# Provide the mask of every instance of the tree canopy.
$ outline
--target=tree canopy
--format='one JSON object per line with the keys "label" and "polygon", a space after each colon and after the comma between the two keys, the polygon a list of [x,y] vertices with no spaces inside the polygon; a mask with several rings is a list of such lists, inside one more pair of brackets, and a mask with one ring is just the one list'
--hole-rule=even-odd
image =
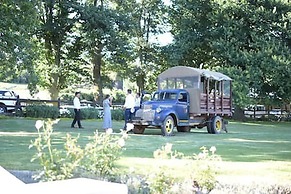
{"label": "tree canopy", "polygon": [[[29,1],[3,0],[0,5],[0,64],[0,80],[5,81],[11,81],[20,82],[24,81],[29,83],[35,85],[37,80],[36,79],[34,71],[34,66],[37,55],[34,53],[37,49],[35,43],[35,30],[38,25],[38,15],[34,7],[37,6],[38,1],[33,0]],[[23,80],[19,79],[20,75],[22,75]]]}
{"label": "tree canopy", "polygon": [[[33,1],[2,0],[0,7],[0,71],[0,81],[14,81],[18,77],[25,77],[25,81],[32,85],[36,85],[49,89],[53,99],[58,98],[61,91],[68,87],[82,82],[96,85],[101,96],[104,88],[112,88],[113,84],[109,74],[114,73],[119,77],[129,79],[137,85],[139,90],[154,89],[156,76],[162,71],[172,66],[181,65],[210,69],[224,72],[233,78],[234,101],[237,107],[243,108],[253,100],[268,105],[290,104],[291,100],[291,32],[290,28],[291,12],[291,5],[288,0],[232,0],[228,1],[218,0],[173,0],[167,5],[162,0],[130,0],[126,1],[108,0],[90,0],[84,1],[74,0],[52,1],[54,0]],[[168,45],[160,45],[152,39],[168,31],[173,35],[173,42]]]}

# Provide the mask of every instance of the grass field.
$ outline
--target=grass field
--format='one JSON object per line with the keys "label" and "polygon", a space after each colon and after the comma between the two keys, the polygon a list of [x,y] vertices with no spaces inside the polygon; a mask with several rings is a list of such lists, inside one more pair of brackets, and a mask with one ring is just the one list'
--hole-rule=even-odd
{"label": "grass field", "polygon": [[[199,153],[200,146],[216,146],[217,150],[217,154],[221,156],[223,160],[219,175],[222,179],[226,178],[230,181],[239,181],[240,179],[246,181],[265,181],[291,183],[291,123],[265,122],[248,123],[230,122],[228,126],[229,133],[219,134],[220,135],[207,134],[206,129],[194,130],[189,133],[177,133],[171,137],[162,137],[160,130],[152,129],[147,129],[143,135],[129,134],[129,138],[126,143],[126,148],[118,164],[125,169],[129,167],[134,167],[139,171],[146,171],[156,165],[157,161],[153,159],[153,152],[167,143],[173,144],[173,149],[188,155]],[[27,170],[35,170],[39,169],[39,164],[29,162],[35,152],[36,151],[27,149],[30,143],[36,136],[36,130],[34,126],[36,119],[0,117],[0,165],[8,169]],[[71,119],[62,119],[58,124],[54,125],[55,137],[55,145],[60,146],[67,132],[75,136],[80,135],[79,143],[84,146],[88,140],[88,136],[92,136],[96,129],[101,129],[102,120],[87,120],[82,122],[85,129],[70,129]],[[188,170],[184,165],[184,161],[176,161],[177,170],[181,175]],[[123,122],[113,122],[114,133],[119,133],[119,129],[123,127]]]}

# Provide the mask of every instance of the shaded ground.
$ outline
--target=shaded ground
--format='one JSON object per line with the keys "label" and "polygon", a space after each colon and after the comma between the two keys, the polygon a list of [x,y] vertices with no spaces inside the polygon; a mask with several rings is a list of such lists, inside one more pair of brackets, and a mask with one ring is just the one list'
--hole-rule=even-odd
{"label": "shaded ground", "polygon": [[19,171],[17,170],[10,170],[9,172],[25,183],[34,183],[39,182],[33,179],[33,175],[36,173],[32,171],[27,171],[23,170]]}

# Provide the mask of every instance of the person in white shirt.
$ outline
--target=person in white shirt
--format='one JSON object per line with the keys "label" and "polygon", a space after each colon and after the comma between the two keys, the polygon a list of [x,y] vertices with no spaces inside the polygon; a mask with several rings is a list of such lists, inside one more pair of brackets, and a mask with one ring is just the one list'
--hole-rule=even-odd
{"label": "person in white shirt", "polygon": [[133,95],[132,96],[132,91],[133,90],[129,89],[127,90],[127,94],[124,105],[123,107],[125,111],[124,113],[124,117],[125,121],[124,130],[126,130],[127,123],[131,122],[132,116],[132,115],[134,112],[135,103],[135,99]]}
{"label": "person in white shirt", "polygon": [[81,114],[80,107],[81,109],[80,98],[81,94],[80,92],[76,92],[75,95],[73,102],[74,106],[74,110],[75,114],[74,119],[71,125],[71,128],[75,128],[75,127],[76,122],[79,128],[83,128],[81,124]]}

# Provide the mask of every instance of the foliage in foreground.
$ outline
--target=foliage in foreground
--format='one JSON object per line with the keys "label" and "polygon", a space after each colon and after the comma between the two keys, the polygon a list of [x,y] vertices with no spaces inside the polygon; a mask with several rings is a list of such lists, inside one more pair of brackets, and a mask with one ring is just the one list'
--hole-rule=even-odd
{"label": "foliage in foreground", "polygon": [[[215,155],[216,149],[213,145],[210,149],[204,146],[199,149],[201,150],[199,154],[193,154],[193,156],[186,156],[182,153],[172,150],[172,144],[167,143],[166,145],[161,148],[156,150],[153,154],[157,164],[155,168],[149,172],[147,174],[145,177],[138,176],[133,173],[129,173],[130,175],[126,177],[123,177],[124,181],[129,187],[130,193],[155,193],[160,194],[169,193],[173,194],[194,193],[208,193],[215,188],[217,182],[216,177],[217,171],[219,166],[217,165],[221,159],[219,155]],[[171,173],[173,168],[176,168],[172,165],[164,165],[169,164],[179,162],[180,159],[186,160],[189,171],[189,173],[182,178],[178,177]]]}
{"label": "foliage in foreground", "polygon": [[[167,144],[153,153],[157,165],[152,169],[142,175],[138,174],[131,168],[128,173],[120,175],[120,170],[116,168],[115,163],[119,158],[124,146],[127,136],[124,132],[119,135],[114,135],[96,132],[90,139],[90,142],[83,147],[77,144],[79,137],[73,137],[68,134],[66,136],[63,149],[56,149],[54,145],[53,132],[52,125],[58,122],[49,120],[46,122],[40,120],[35,123],[39,136],[32,142],[31,147],[36,148],[37,152],[32,160],[39,160],[43,168],[36,178],[43,181],[60,180],[76,177],[89,177],[99,179],[108,179],[127,184],[130,193],[141,193],[145,194],[156,193],[169,193],[173,194],[194,193],[250,193],[254,192],[259,193],[276,193],[280,194],[287,193],[291,193],[291,186],[273,185],[255,185],[245,186],[241,184],[233,185],[226,185],[220,184],[217,180],[216,174],[221,160],[220,156],[215,154],[217,148],[213,147],[208,148],[204,146],[200,148],[200,153],[190,156],[186,156],[182,153],[172,150],[172,144]],[[182,178],[172,173],[182,159],[185,166],[186,164],[189,170]]]}
{"label": "foliage in foreground", "polygon": [[35,125],[38,131],[38,136],[35,140],[31,142],[30,148],[35,147],[36,153],[32,159],[32,161],[39,160],[40,164],[43,168],[35,178],[44,181],[64,180],[75,176],[80,173],[104,178],[111,176],[115,173],[115,169],[114,164],[119,158],[126,140],[127,136],[125,132],[122,136],[115,136],[105,133],[99,134],[97,130],[92,138],[90,136],[90,142],[83,148],[77,144],[78,140],[78,137],[73,137],[69,134],[67,134],[64,144],[64,148],[60,150],[54,147],[53,143],[53,129],[52,125],[58,122],[50,120],[46,122],[38,120]]}
{"label": "foliage in foreground", "polygon": [[[30,147],[36,148],[36,153],[32,160],[38,160],[43,168],[35,178],[44,181],[62,180],[78,176],[89,176],[97,178],[107,178],[116,175],[115,163],[119,158],[127,137],[126,132],[122,132],[122,136],[116,136],[106,133],[99,134],[97,130],[92,138],[90,136],[90,142],[85,145],[83,149],[78,143],[78,137],[73,137],[69,134],[66,135],[63,149],[57,149],[52,142],[54,142],[53,135],[53,125],[59,121],[48,120],[47,122],[38,120],[35,125],[38,132],[38,137],[32,142]],[[201,147],[201,153],[190,157],[186,157],[181,153],[172,150],[172,144],[167,144],[154,152],[154,157],[161,165],[157,165],[157,169],[155,169],[142,178],[145,181],[138,181],[139,184],[132,182],[134,175],[128,177],[122,181],[126,180],[127,184],[133,189],[135,193],[139,191],[143,193],[179,193],[180,189],[190,188],[191,192],[211,191],[215,185],[215,171],[213,167],[209,165],[208,161],[215,160],[220,160],[219,156],[215,155],[215,148],[211,147],[211,155],[206,147]],[[180,183],[180,180],[172,175],[169,167],[162,165],[165,160],[176,160],[178,159],[189,159],[189,169],[191,169],[190,177],[186,177],[185,183]],[[133,187],[129,184],[134,184],[138,187]]]}

